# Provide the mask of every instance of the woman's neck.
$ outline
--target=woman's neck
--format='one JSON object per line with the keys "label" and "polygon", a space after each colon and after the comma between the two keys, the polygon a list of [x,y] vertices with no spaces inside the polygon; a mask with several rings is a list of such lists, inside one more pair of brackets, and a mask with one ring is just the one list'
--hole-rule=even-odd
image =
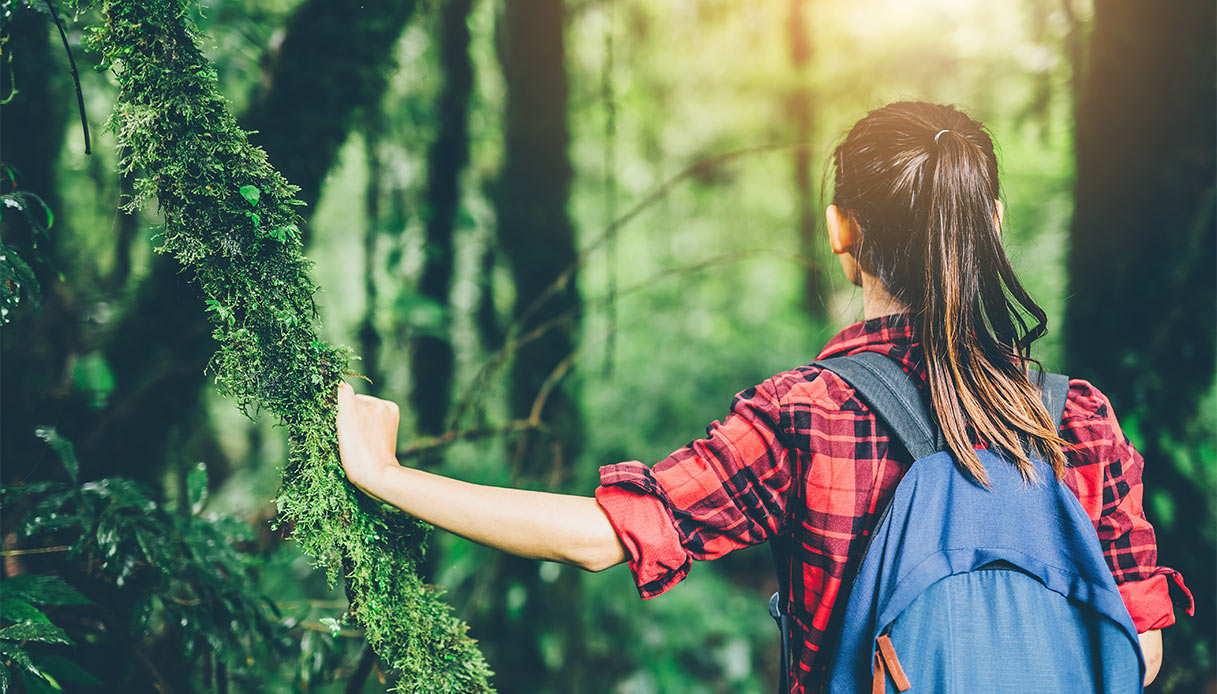
{"label": "woman's neck", "polygon": [[862,272],[862,283],[865,320],[892,314],[907,312],[908,308],[884,289],[878,278]]}

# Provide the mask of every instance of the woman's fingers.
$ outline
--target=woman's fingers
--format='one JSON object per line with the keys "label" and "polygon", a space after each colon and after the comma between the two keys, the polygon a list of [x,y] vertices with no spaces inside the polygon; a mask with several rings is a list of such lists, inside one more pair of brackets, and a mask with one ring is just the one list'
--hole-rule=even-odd
{"label": "woman's fingers", "polygon": [[345,382],[338,385],[337,392],[337,409],[340,422],[343,418],[358,417],[359,411],[357,404],[356,396],[351,386]]}
{"label": "woman's fingers", "polygon": [[366,457],[366,453],[360,423],[359,410],[353,389],[347,383],[340,383],[337,389],[337,413],[336,422],[340,456],[344,469],[352,479],[357,475]]}

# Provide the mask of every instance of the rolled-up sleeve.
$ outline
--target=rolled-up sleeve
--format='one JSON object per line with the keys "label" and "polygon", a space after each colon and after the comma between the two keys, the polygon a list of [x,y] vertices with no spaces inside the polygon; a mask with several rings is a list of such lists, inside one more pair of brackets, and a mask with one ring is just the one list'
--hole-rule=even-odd
{"label": "rolled-up sleeve", "polygon": [[1073,380],[1063,434],[1068,439],[1075,439],[1086,456],[1100,464],[1076,471],[1081,490],[1079,497],[1093,519],[1106,560],[1138,632],[1164,628],[1175,622],[1177,609],[1189,615],[1194,615],[1194,600],[1179,571],[1159,565],[1155,530],[1144,514],[1142,476],[1145,463],[1141,455],[1124,434],[1105,395],[1084,380]]}
{"label": "rolled-up sleeve", "polygon": [[770,381],[736,394],[729,416],[708,426],[706,438],[693,441],[651,467],[635,461],[602,466],[596,497],[625,547],[630,568],[641,596],[649,599],[667,591],[686,576],[693,560],[713,559],[740,548],[765,541],[783,525],[792,477],[790,453],[783,430],[782,407]]}

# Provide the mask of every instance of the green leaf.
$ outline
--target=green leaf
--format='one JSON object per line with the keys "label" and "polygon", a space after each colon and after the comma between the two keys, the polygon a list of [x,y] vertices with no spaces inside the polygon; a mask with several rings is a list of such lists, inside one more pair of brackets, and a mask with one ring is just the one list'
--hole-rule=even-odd
{"label": "green leaf", "polygon": [[30,670],[34,672],[39,672],[32,662],[27,652],[15,643],[0,641],[0,654],[6,657],[19,667]]}
{"label": "green leaf", "polygon": [[40,665],[49,673],[54,674],[57,679],[68,684],[74,684],[87,687],[95,687],[102,686],[103,682],[72,660],[59,654],[48,654],[40,658]]}
{"label": "green leaf", "polygon": [[0,694],[7,694],[10,681],[10,675],[8,667],[1,663],[0,664]]}
{"label": "green leaf", "polygon": [[260,216],[256,213],[250,212],[249,216],[253,223],[255,228],[258,228],[260,225]]}
{"label": "green leaf", "polygon": [[29,694],[52,694],[63,691],[55,679],[43,671],[39,670],[36,672],[30,671],[37,675],[38,679],[27,678],[23,678],[26,689]]}
{"label": "green leaf", "polygon": [[[27,652],[12,642],[0,641],[0,654],[11,660],[13,664],[34,675],[39,679],[20,678],[28,693],[48,691],[48,686],[52,687],[49,691],[62,691],[62,688],[54,677],[43,671],[39,666],[34,664]],[[7,684],[10,673],[6,667],[0,673],[0,682],[4,682],[4,690],[7,691]]]}
{"label": "green leaf", "polygon": [[221,320],[226,321],[231,316],[232,312],[229,308],[224,306],[218,301],[214,299],[207,299],[205,302],[209,311],[214,311]]}
{"label": "green leaf", "polygon": [[35,434],[46,442],[58,456],[63,466],[68,473],[71,480],[74,484],[78,482],[78,462],[71,443],[58,434],[54,427],[44,425],[37,428]]}
{"label": "green leaf", "polygon": [[319,620],[322,625],[329,627],[332,636],[338,636],[342,627],[337,620],[331,617],[326,617]]}
{"label": "green leaf", "polygon": [[51,622],[48,618],[39,610],[25,600],[7,594],[0,602],[0,618],[13,622]]}
{"label": "green leaf", "polygon": [[89,605],[94,604],[74,588],[56,576],[24,574],[7,579],[0,584],[0,593],[6,598],[21,598],[34,605]]}
{"label": "green leaf", "polygon": [[50,623],[23,622],[0,629],[0,639],[15,641],[35,641],[56,644],[72,645],[71,641],[62,629]]}
{"label": "green leaf", "polygon": [[6,486],[1,488],[5,498],[17,499],[32,494],[41,494],[57,486],[59,483],[51,482],[36,482],[15,486]]}
{"label": "green leaf", "polygon": [[206,503],[208,495],[208,476],[206,464],[199,461],[192,470],[188,473],[186,483],[191,513],[196,515],[202,510]]}
{"label": "green leaf", "polygon": [[249,203],[251,207],[255,207],[258,203],[260,199],[260,195],[261,191],[255,186],[251,185],[240,186],[238,191],[243,198]]}
{"label": "green leaf", "polygon": [[150,499],[147,492],[139,483],[120,477],[112,477],[86,483],[80,486],[81,491],[102,498],[111,504],[109,511],[125,508],[134,508],[145,514],[150,513],[156,508],[156,503]]}
{"label": "green leaf", "polygon": [[36,198],[41,205],[46,215],[46,228],[49,229],[53,227],[55,219],[54,214],[50,207],[40,198]]}

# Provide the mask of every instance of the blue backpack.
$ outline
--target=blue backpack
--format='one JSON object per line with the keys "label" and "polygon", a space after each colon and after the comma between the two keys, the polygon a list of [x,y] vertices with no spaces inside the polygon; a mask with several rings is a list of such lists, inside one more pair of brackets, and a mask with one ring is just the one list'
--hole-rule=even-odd
{"label": "blue backpack", "polygon": [[[991,489],[980,486],[958,468],[916,386],[895,361],[879,353],[869,352],[815,362],[847,381],[915,459],[879,518],[852,582],[846,581],[840,600],[847,600],[835,647],[823,653],[830,665],[824,690],[830,694],[884,693],[889,685],[901,692],[944,694],[1018,692],[1065,694],[1141,692],[1145,668],[1136,631],[1102,554],[1094,526],[1075,496],[1045,462],[1034,460],[1039,481],[1027,483],[1013,465],[994,451],[976,451],[988,474]],[[782,609],[789,588],[783,584],[770,601],[770,611],[782,629],[782,693],[790,692],[790,619]],[[1039,378],[1043,402],[1059,426],[1068,390],[1068,379],[1054,373]],[[780,577],[789,560],[786,548],[773,546]]]}

